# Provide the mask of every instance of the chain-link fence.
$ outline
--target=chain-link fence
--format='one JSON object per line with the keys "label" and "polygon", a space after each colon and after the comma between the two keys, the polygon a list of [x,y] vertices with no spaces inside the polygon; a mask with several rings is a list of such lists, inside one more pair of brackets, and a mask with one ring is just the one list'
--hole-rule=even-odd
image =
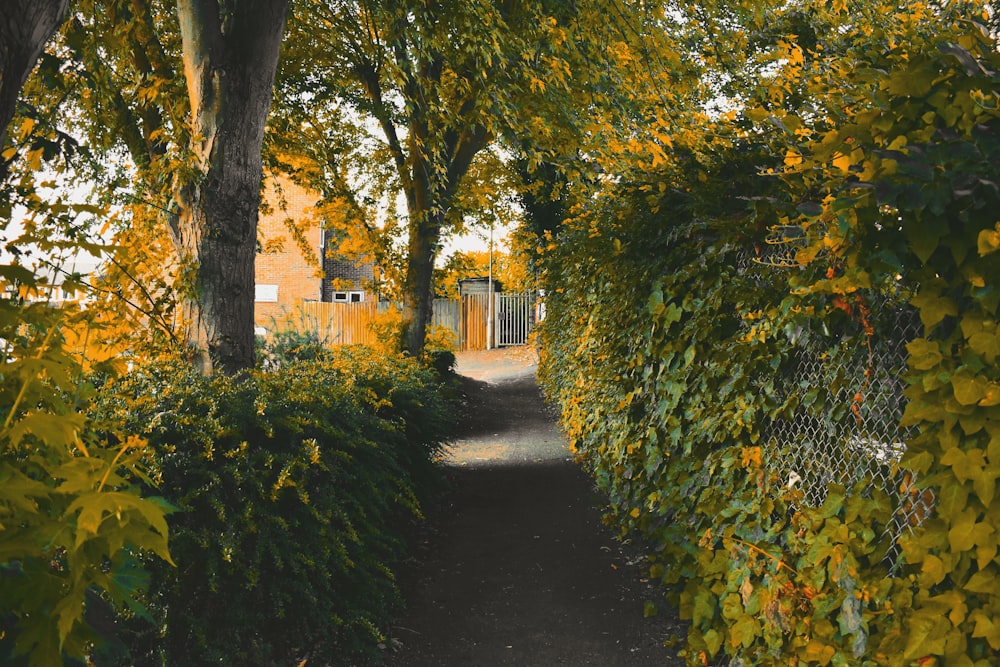
{"label": "chain-link fence", "polygon": [[[781,380],[787,407],[782,416],[770,422],[765,433],[763,455],[766,465],[790,487],[801,489],[804,503],[817,507],[825,501],[830,483],[844,486],[849,490],[865,479],[896,500],[896,509],[886,531],[893,540],[887,557],[894,564],[898,558],[898,539],[930,513],[934,503],[933,492],[917,490],[912,474],[897,466],[911,433],[899,426],[905,405],[903,373],[906,367],[906,344],[921,335],[919,317],[900,300],[888,296],[867,294],[862,301],[842,300],[845,308],[863,309],[863,316],[853,311],[855,328],[845,332],[830,330],[825,322],[805,333],[798,332],[789,336],[793,349],[792,370]],[[774,271],[775,262],[766,262],[760,269]]]}

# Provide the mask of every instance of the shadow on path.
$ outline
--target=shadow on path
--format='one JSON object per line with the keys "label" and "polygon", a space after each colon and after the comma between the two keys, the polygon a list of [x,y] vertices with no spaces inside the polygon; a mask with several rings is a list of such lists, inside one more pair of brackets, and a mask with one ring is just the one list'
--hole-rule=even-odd
{"label": "shadow on path", "polygon": [[682,633],[675,618],[664,615],[643,619],[643,600],[658,597],[641,578],[644,566],[631,562],[601,524],[598,502],[589,479],[572,460],[563,439],[543,403],[531,373],[497,383],[469,383],[469,415],[460,438],[449,449],[447,474],[452,488],[445,502],[430,518],[431,533],[417,551],[417,562],[404,574],[401,584],[410,608],[393,628],[386,664],[393,667],[518,665],[527,667],[556,665],[635,666],[684,664],[662,642]]}

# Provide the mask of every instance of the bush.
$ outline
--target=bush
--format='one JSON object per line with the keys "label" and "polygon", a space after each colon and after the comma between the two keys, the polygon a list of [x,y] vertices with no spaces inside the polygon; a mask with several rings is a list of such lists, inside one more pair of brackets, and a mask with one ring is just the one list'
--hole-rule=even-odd
{"label": "bush", "polygon": [[[88,312],[0,297],[0,592],[0,662],[6,665],[81,664],[107,647],[107,626],[118,612],[144,614],[138,595],[148,576],[137,559],[141,549],[149,554],[150,564],[169,569],[160,558],[169,560],[165,515],[170,507],[159,499],[140,495],[140,480],[146,479],[143,462],[146,443],[127,432],[104,431],[79,410],[91,388],[82,382],[82,365],[67,350],[60,332],[89,326]],[[0,291],[9,284],[34,285],[35,278],[20,267],[1,265]]]}
{"label": "bush", "polygon": [[363,348],[345,348],[310,361],[290,361],[277,372],[257,372],[240,380],[201,377],[180,362],[144,369],[106,388],[99,411],[145,432],[157,451],[157,468],[164,494],[181,509],[172,519],[172,551],[178,568],[154,568],[149,601],[156,623],[132,623],[128,630],[134,664],[220,664],[290,665],[305,659],[318,664],[360,664],[372,658],[382,637],[379,629],[401,602],[391,568],[403,547],[400,535],[406,516],[419,515],[419,492],[434,479],[431,461],[447,432],[449,407],[438,395],[430,373],[401,358],[379,356]]}

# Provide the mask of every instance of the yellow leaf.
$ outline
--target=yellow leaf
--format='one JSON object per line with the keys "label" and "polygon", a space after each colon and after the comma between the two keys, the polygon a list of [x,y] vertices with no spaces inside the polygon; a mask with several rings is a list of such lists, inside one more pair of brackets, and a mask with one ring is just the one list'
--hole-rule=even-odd
{"label": "yellow leaf", "polygon": [[848,155],[838,153],[836,157],[832,160],[833,165],[844,173],[848,172],[852,162]]}
{"label": "yellow leaf", "polygon": [[978,403],[979,406],[984,407],[990,407],[1000,405],[1000,384],[993,382],[989,382],[986,386],[983,398]]}
{"label": "yellow leaf", "polygon": [[760,467],[762,460],[761,449],[758,445],[753,447],[747,447],[742,449],[741,465],[744,467]]}
{"label": "yellow leaf", "polygon": [[984,256],[992,253],[1000,249],[1000,223],[997,224],[994,230],[984,230],[979,233],[977,241],[979,255]]}
{"label": "yellow leaf", "polygon": [[19,141],[25,141],[29,137],[35,126],[35,120],[31,118],[25,118],[25,119],[20,129],[19,135]]}
{"label": "yellow leaf", "polygon": [[1000,624],[995,623],[991,617],[982,611],[977,609],[970,614],[970,620],[974,620],[975,626],[971,636],[975,638],[985,638],[991,647],[995,650],[1000,649]]}
{"label": "yellow leaf", "polygon": [[43,152],[43,149],[39,148],[34,150],[29,151],[26,156],[29,170],[34,171],[40,171]]}
{"label": "yellow leaf", "polygon": [[957,590],[952,589],[941,594],[928,598],[928,602],[941,606],[942,611],[947,610],[948,617],[952,624],[957,627],[965,620],[968,608],[965,602],[965,596]]}
{"label": "yellow leaf", "polygon": [[745,607],[747,605],[753,592],[754,588],[749,578],[744,578],[741,584],[739,591],[741,595],[742,601]]}
{"label": "yellow leaf", "polygon": [[793,150],[787,150],[785,158],[783,163],[787,166],[795,166],[800,165],[803,161],[802,155]]}

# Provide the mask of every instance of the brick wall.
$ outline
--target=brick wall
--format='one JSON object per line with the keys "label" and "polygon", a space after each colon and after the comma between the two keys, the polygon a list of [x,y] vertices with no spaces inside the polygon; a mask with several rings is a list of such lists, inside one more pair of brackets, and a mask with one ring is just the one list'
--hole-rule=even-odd
{"label": "brick wall", "polygon": [[359,290],[371,293],[375,278],[373,265],[369,262],[358,262],[329,256],[324,259],[324,271],[327,279],[323,281],[323,301],[332,301],[332,295],[334,291]]}
{"label": "brick wall", "polygon": [[[322,272],[320,266],[321,251],[320,247],[321,231],[313,216],[312,208],[317,196],[283,178],[278,192],[270,182],[265,189],[264,197],[272,209],[270,214],[260,216],[258,237],[265,252],[258,253],[255,265],[255,277],[258,298],[255,304],[255,325],[269,329],[273,328],[272,319],[294,311],[297,304],[304,300],[321,300]],[[291,218],[300,226],[310,249],[310,254],[304,253],[285,222],[286,218]]]}

